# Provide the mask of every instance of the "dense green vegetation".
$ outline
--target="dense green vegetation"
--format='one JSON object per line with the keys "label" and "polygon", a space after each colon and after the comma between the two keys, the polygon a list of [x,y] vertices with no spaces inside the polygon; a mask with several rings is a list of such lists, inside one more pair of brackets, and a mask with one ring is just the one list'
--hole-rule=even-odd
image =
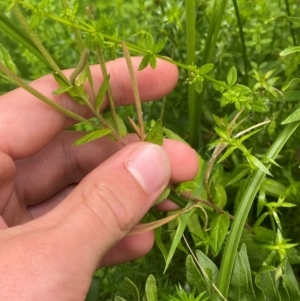
{"label": "dense green vegetation", "polygon": [[[88,300],[137,300],[144,295],[146,282],[146,295],[143,300],[300,300],[299,281],[300,250],[298,246],[300,229],[299,205],[300,185],[299,123],[300,79],[300,1],[278,0],[211,0],[103,1],[26,1],[7,1],[0,2],[0,30],[0,94],[4,93],[37,77],[57,70],[34,41],[36,35],[60,69],[76,67],[85,48],[90,49],[89,64],[98,63],[102,53],[106,61],[123,56],[121,41],[125,41],[131,54],[144,56],[142,68],[149,63],[153,68],[158,57],[179,66],[180,80],[174,91],[163,100],[143,105],[144,121],[149,132],[163,135],[158,118],[164,125],[163,133],[166,137],[185,140],[199,152],[199,174],[194,181],[176,186],[168,197],[185,208],[176,219],[155,230],[157,244],[149,255],[135,262],[100,270],[95,273]],[[128,132],[133,130],[126,117],[135,113],[134,106],[116,110],[125,122],[119,120],[111,107],[112,115],[97,116],[89,122],[84,121],[73,128],[79,130],[97,130],[100,136],[113,132],[121,135],[116,128],[126,125]],[[78,84],[56,76],[63,90],[72,93],[84,103],[88,102],[77,88]],[[167,214],[154,211],[145,216],[145,222],[163,218]],[[105,131],[108,124],[101,125],[102,119],[112,120],[110,131]],[[100,94],[105,92],[108,86],[108,78]],[[7,69],[18,75],[17,81]],[[87,5],[91,9],[85,14]]]}

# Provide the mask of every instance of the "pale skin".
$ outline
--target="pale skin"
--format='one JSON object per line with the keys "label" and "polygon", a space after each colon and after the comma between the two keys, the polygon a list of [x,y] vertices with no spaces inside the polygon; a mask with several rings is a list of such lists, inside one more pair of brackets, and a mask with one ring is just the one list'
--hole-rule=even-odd
{"label": "pale skin", "polygon": [[[192,179],[196,175],[198,166],[196,153],[188,146],[182,143],[166,139],[162,147],[138,141],[136,135],[131,135],[126,138],[127,146],[123,147],[118,143],[105,138],[80,147],[73,147],[72,143],[83,134],[63,131],[74,122],[21,89],[17,89],[0,97],[0,272],[0,300],[20,300],[25,301],[46,300],[84,300],[94,271],[102,266],[112,265],[135,259],[144,255],[151,249],[154,240],[152,231],[132,236],[126,236],[138,223],[170,181],[174,183]],[[159,60],[156,69],[147,68],[136,75],[142,101],[156,100],[166,95],[177,85],[178,71],[173,65]],[[124,58],[107,64],[110,75],[113,94],[118,106],[134,103],[130,81]],[[89,110],[82,106],[76,104],[65,95],[53,96],[51,92],[58,87],[51,75],[32,82],[32,86],[69,109],[85,117],[91,116]],[[102,79],[99,66],[93,66],[92,71],[96,90],[100,86]],[[133,58],[134,67],[136,71],[142,58]],[[68,77],[73,71],[68,70],[64,72]]]}

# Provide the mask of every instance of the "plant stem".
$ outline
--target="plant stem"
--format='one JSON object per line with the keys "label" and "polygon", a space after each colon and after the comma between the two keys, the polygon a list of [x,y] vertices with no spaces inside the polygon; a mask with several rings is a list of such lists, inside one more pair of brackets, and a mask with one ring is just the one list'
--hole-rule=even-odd
{"label": "plant stem", "polygon": [[[73,31],[77,45],[79,51],[81,55],[85,50],[84,44],[80,32],[78,28],[73,27]],[[87,61],[85,65],[85,68],[88,80],[89,83],[93,94],[94,99],[95,97],[94,84],[88,61]],[[61,0],[64,8],[66,9],[70,9],[69,1],[67,0]],[[75,20],[71,20],[74,22],[75,22]]]}
{"label": "plant stem", "polygon": [[[294,28],[292,27],[292,23],[290,20],[289,22],[291,34],[293,41],[294,46],[296,46],[296,38]],[[289,6],[289,1],[287,0],[285,0],[286,9],[288,17],[289,16],[291,15],[291,14]]]}
{"label": "plant stem", "polygon": [[214,11],[211,20],[208,34],[206,39],[204,52],[203,57],[203,65],[207,63],[211,62],[219,33],[220,27],[223,17],[227,1],[228,0],[215,0],[214,7]]}
{"label": "plant stem", "polygon": [[[218,145],[217,145],[213,152],[212,156],[211,157],[207,166],[204,178],[206,191],[209,199],[212,203],[212,196],[210,192],[209,185],[210,174],[213,167],[216,161],[217,157],[221,154],[223,150],[227,147],[228,143],[222,143]],[[244,109],[240,110],[240,112],[239,110],[230,123],[227,130],[230,135],[231,133],[235,123],[242,113],[243,113]]]}
{"label": "plant stem", "polygon": [[[219,276],[218,277],[218,287],[223,296],[227,298],[234,264],[239,244],[244,226],[255,197],[265,177],[265,173],[261,170],[257,170],[245,191],[236,213],[225,247],[222,259]],[[265,157],[275,160],[280,151],[292,134],[297,128],[299,126],[300,122],[294,122],[286,126],[272,145],[267,153]]]}
{"label": "plant stem", "polygon": [[[77,23],[52,14],[44,11],[44,16],[64,25],[79,29],[85,32],[94,33],[95,29],[91,26],[85,22],[79,21],[82,24],[77,24]],[[162,55],[156,54],[156,57],[162,60],[166,61],[179,67],[192,72],[196,72],[198,68],[172,60],[172,59]],[[119,39],[101,32],[102,35],[105,40],[105,44],[111,45],[113,43],[121,47],[122,41]],[[148,50],[142,47],[127,42],[126,45],[129,51],[133,51],[137,53],[144,54],[148,54]],[[216,84],[223,86],[226,90],[227,86],[222,84],[222,83],[207,75],[200,75],[207,80],[213,83],[218,83]],[[31,5],[22,1],[18,3],[34,11],[34,7]]]}
{"label": "plant stem", "polygon": [[81,122],[85,122],[88,123],[94,127],[99,128],[98,126],[93,123],[89,120],[82,117],[73,112],[66,109],[60,105],[44,95],[21,79],[15,74],[5,66],[1,63],[0,64],[0,69],[3,73],[7,75],[9,79],[30,93],[34,96],[38,98],[45,103],[63,114],[76,120]]}
{"label": "plant stem", "polygon": [[[115,127],[117,132],[119,136],[120,134],[120,132],[117,119],[117,115],[115,106],[112,94],[112,90],[110,84],[108,84],[107,90],[107,94],[110,108],[114,122]],[[100,47],[98,46],[97,45],[96,50],[99,62],[103,76],[103,78],[106,78],[108,75],[103,53]]]}
{"label": "plant stem", "polygon": [[144,141],[145,137],[144,130],[143,113],[142,111],[141,102],[139,94],[137,82],[135,74],[129,52],[127,47],[124,41],[122,41],[122,45],[123,51],[127,64],[130,76],[132,83],[133,90],[135,103],[138,119],[140,130],[141,140]]}
{"label": "plant stem", "polygon": [[236,0],[232,0],[235,11],[239,32],[241,43],[243,59],[244,63],[245,81],[246,85],[248,85],[248,60],[247,55],[245,42],[243,30],[242,24],[239,11],[238,5]]}
{"label": "plant stem", "polygon": [[[195,203],[199,203],[211,208],[216,212],[220,214],[224,214],[227,212],[216,205],[209,201],[199,197],[194,196],[189,192],[183,192],[178,195],[175,191],[176,190],[174,187],[170,186],[171,192],[167,198],[171,200],[178,205],[183,208],[187,205],[187,200],[191,200],[195,202]],[[250,225],[246,224],[243,226],[246,228],[250,231],[252,231],[252,229]],[[236,218],[232,215],[228,214],[230,219],[233,220]]]}
{"label": "plant stem", "polygon": [[32,32],[34,31],[30,31],[29,27],[17,3],[13,6],[13,8],[12,9],[20,23],[27,33],[28,35],[47,61],[48,61],[49,64],[53,69],[56,72],[67,82],[68,82],[68,80],[56,63],[46,49],[42,44],[38,37]]}
{"label": "plant stem", "polygon": [[[187,65],[195,64],[195,4],[195,0],[185,0],[186,25],[187,52]],[[199,118],[199,114],[198,105],[196,98],[195,85],[188,85],[188,97],[189,119],[189,141],[191,146],[198,149],[198,126],[200,122]]]}
{"label": "plant stem", "polygon": [[107,122],[99,112],[95,110],[94,106],[92,104],[88,99],[84,98],[83,99],[85,103],[89,108],[92,112],[105,127],[111,130],[111,134],[113,135],[115,139],[121,143],[121,145],[126,146],[126,144],[122,137],[118,134],[114,128]]}

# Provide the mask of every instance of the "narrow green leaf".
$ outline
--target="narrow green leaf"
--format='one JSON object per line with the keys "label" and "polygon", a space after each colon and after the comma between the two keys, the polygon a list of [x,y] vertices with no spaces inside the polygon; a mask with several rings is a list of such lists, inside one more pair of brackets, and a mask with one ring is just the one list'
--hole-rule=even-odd
{"label": "narrow green leaf", "polygon": [[219,164],[220,163],[225,160],[228,156],[232,154],[232,152],[238,147],[236,146],[231,146],[231,147],[226,150],[226,151],[218,161],[217,163]]}
{"label": "narrow green leaf", "polygon": [[190,288],[196,288],[199,294],[205,291],[208,291],[208,288],[204,279],[201,273],[195,263],[192,256],[190,255],[188,255],[186,261],[186,276],[187,282]]}
{"label": "narrow green leaf", "polygon": [[214,127],[214,129],[218,135],[219,136],[227,142],[230,141],[230,136],[223,130],[217,127]]}
{"label": "narrow green leaf", "polygon": [[145,36],[145,46],[147,50],[151,50],[152,51],[154,47],[154,41],[153,36],[149,33],[147,32]]}
{"label": "narrow green leaf", "polygon": [[236,83],[237,79],[237,72],[235,67],[232,67],[229,71],[227,77],[227,83],[229,87],[231,87]]}
{"label": "narrow green leaf", "polygon": [[73,144],[75,146],[83,145],[84,144],[102,137],[107,135],[112,132],[111,131],[110,129],[101,129],[87,134],[75,141]]}
{"label": "narrow green leaf", "polygon": [[53,95],[60,95],[67,92],[72,89],[73,89],[73,86],[63,86],[65,87],[61,87],[57,89],[52,92]]}
{"label": "narrow green leaf", "polygon": [[15,65],[9,53],[1,43],[0,44],[0,62],[1,62],[8,68],[15,73],[17,72],[16,66]]}
{"label": "narrow green leaf", "polygon": [[155,241],[158,247],[162,253],[165,261],[167,260],[168,253],[165,247],[165,245],[162,240],[162,236],[161,231],[162,233],[162,227],[157,227],[159,228],[154,229]]}
{"label": "narrow green leaf", "polygon": [[162,51],[164,48],[166,44],[168,39],[166,38],[165,38],[161,40],[154,45],[154,53],[158,53]]}
{"label": "narrow green leaf", "polygon": [[169,189],[171,188],[166,188],[155,202],[154,205],[156,205],[162,202],[167,199],[167,198],[169,195],[171,190]]}
{"label": "narrow green leaf", "polygon": [[155,126],[152,126],[149,132],[146,137],[145,141],[160,145],[162,145],[163,141],[163,133],[162,124],[161,120],[157,120],[154,125]]}
{"label": "narrow green leaf", "polygon": [[149,276],[146,282],[146,288],[145,286],[147,301],[158,301],[157,294],[157,289],[155,277],[153,275],[149,275]]}
{"label": "narrow green leaf", "polygon": [[[119,114],[115,112],[116,116],[116,123],[117,121],[120,136],[124,138],[127,134],[127,129],[123,119],[121,118]],[[104,113],[103,116],[108,124],[113,128],[115,128],[115,122],[112,116],[112,115],[111,111],[108,111]]]}
{"label": "narrow green leaf", "polygon": [[198,94],[202,94],[201,93],[203,90],[203,80],[197,80],[194,85],[195,85],[195,90]]}
{"label": "narrow green leaf", "polygon": [[128,278],[126,276],[123,282],[123,286],[125,291],[132,297],[134,301],[140,301],[140,299],[139,292],[137,286]]}
{"label": "narrow green leaf", "polygon": [[187,144],[187,142],[181,137],[177,134],[167,128],[164,127],[163,129],[163,133],[167,136],[167,138],[182,142],[183,143]]}
{"label": "narrow green leaf", "polygon": [[210,245],[214,256],[217,256],[221,248],[227,234],[230,222],[229,216],[227,212],[224,214],[219,214],[211,221],[210,228]]}
{"label": "narrow green leaf", "polygon": [[156,68],[156,64],[157,62],[155,54],[151,54],[149,58],[150,66],[153,68],[151,69],[155,69]]}
{"label": "narrow green leaf", "polygon": [[110,77],[109,73],[104,79],[103,83],[102,83],[100,88],[98,92],[96,97],[95,108],[96,111],[99,111],[103,103],[105,94],[109,85]]}
{"label": "narrow green leaf", "polygon": [[271,176],[272,176],[272,175],[266,166],[258,159],[254,156],[252,155],[248,155],[246,158],[259,169],[265,173]]}
{"label": "narrow green leaf", "polygon": [[281,52],[280,51],[280,56],[284,56],[288,55],[292,53],[299,52],[300,50],[300,46],[291,46],[293,47],[289,47],[285,49]]}
{"label": "narrow green leaf", "polygon": [[281,124],[288,124],[293,122],[298,121],[300,120],[300,108],[297,108],[293,113],[284,120]]}
{"label": "narrow green leaf", "polygon": [[240,142],[242,142],[254,135],[262,130],[262,128],[252,131],[249,133],[245,135],[244,135],[240,138]]}
{"label": "narrow green leaf", "polygon": [[208,73],[212,70],[213,70],[214,66],[214,64],[208,63],[210,64],[206,64],[202,66],[198,69],[198,72],[200,75],[204,75]]}
{"label": "narrow green leaf", "polygon": [[59,85],[61,87],[71,86],[70,85],[70,83],[60,76],[58,73],[54,72],[52,74],[55,80]]}
{"label": "narrow green leaf", "polygon": [[249,174],[249,168],[245,167],[245,168],[241,170],[237,173],[232,176],[230,180],[226,185],[226,186],[231,185],[232,185],[244,177],[244,176]]}
{"label": "narrow green leaf", "polygon": [[180,242],[188,221],[194,212],[194,210],[191,210],[181,215],[178,219],[178,226],[176,230],[176,232],[173,239],[171,247],[169,251],[165,266],[164,273],[165,273],[172,259],[176,249],[178,246]]}
{"label": "narrow green leaf", "polygon": [[141,71],[147,67],[149,63],[150,59],[150,55],[148,54],[144,56],[138,68],[138,71]]}

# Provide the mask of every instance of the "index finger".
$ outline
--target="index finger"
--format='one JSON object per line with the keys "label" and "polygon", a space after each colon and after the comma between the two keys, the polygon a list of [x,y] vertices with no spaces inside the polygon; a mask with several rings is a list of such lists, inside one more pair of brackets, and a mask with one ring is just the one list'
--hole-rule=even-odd
{"label": "index finger", "polygon": [[[45,146],[55,137],[67,127],[75,123],[73,119],[62,114],[35,97],[23,89],[19,88],[0,97],[0,150],[8,154],[14,159],[20,159],[33,155]],[[166,95],[173,89],[177,82],[178,76],[177,67],[159,59],[155,70],[148,67],[142,71],[136,71],[137,82],[142,102],[158,99]],[[110,81],[113,97],[117,106],[132,104],[134,102],[132,86],[125,59],[121,58],[107,63],[107,68],[110,75]],[[93,116],[89,109],[85,106],[80,105],[74,102],[67,94],[63,94],[56,96],[51,93],[59,87],[52,75],[48,75],[32,82],[31,86],[62,106],[71,111],[86,118]],[[103,78],[99,65],[91,66],[91,70],[94,81],[95,91],[97,91],[103,82]],[[141,60],[141,57],[133,57],[132,62],[135,70],[137,70]],[[87,91],[92,101],[94,101],[90,87],[87,86]],[[65,73],[67,77],[72,73],[72,70],[66,70]],[[105,101],[102,109],[107,105],[107,101]]]}

